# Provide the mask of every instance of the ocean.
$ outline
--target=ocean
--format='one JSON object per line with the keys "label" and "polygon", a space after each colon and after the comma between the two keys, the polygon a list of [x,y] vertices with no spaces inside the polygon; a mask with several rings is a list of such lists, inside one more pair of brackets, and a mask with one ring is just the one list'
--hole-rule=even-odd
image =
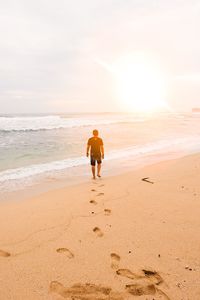
{"label": "ocean", "polygon": [[176,113],[171,113],[142,114],[126,113],[79,114],[35,115],[0,115],[0,198],[5,199],[9,193],[36,188],[41,185],[47,190],[53,188],[57,184],[62,182],[63,186],[69,184],[90,179],[89,159],[85,156],[87,140],[92,134],[92,129],[98,129],[100,134],[104,141],[105,153],[105,159],[103,163],[102,175],[106,176],[113,175],[132,170],[139,167],[159,161],[183,156],[194,153],[199,152],[200,148],[200,113]]}

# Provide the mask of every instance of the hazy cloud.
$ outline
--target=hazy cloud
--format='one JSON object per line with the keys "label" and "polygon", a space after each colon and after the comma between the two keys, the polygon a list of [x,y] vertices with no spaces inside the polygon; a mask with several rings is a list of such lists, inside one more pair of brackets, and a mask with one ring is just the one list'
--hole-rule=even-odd
{"label": "hazy cloud", "polygon": [[200,104],[200,88],[198,84],[193,85],[191,81],[193,77],[187,78],[186,74],[200,74],[200,43],[199,39],[200,31],[200,8],[199,1],[173,0],[166,1],[146,0],[84,0],[64,0],[4,1],[0,0],[0,113],[11,112],[73,111],[93,111],[97,109],[104,111],[117,110],[117,105],[113,91],[113,82],[112,75],[95,62],[95,58],[110,65],[121,55],[128,54],[137,51],[143,51],[149,53],[158,59],[162,67],[171,78],[184,78],[184,84],[179,80],[169,83],[168,102],[177,107],[183,107],[188,108],[192,105]]}

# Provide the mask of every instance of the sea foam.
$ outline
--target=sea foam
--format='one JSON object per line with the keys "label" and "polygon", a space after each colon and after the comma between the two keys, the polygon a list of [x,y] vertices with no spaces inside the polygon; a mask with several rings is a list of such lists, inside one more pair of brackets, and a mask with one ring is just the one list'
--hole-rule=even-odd
{"label": "sea foam", "polygon": [[[106,153],[105,161],[109,160],[125,159],[128,163],[129,159],[135,159],[145,157],[151,155],[162,155],[163,153],[178,152],[183,152],[184,148],[184,153],[188,151],[191,153],[196,152],[200,150],[200,142],[198,136],[192,136],[194,137],[181,138],[177,139],[161,140],[157,142],[123,148],[123,149],[111,151],[107,154]],[[3,182],[21,179],[35,176],[47,173],[51,173],[57,171],[65,170],[74,167],[82,166],[89,163],[87,158],[84,155],[79,157],[69,158],[62,160],[52,161],[47,163],[37,164],[27,166],[13,169],[10,169],[0,172],[0,182],[3,183]]]}
{"label": "sea foam", "polygon": [[105,119],[107,118],[93,117],[95,118],[89,117],[76,118],[68,117],[63,117],[55,115],[48,115],[50,116],[20,117],[0,117],[0,131],[29,131],[46,130],[66,128],[81,127],[86,126],[105,125],[121,123],[134,122],[140,122],[145,121],[141,118],[135,118],[137,117],[127,119],[127,117],[123,116],[116,118],[111,118]]}

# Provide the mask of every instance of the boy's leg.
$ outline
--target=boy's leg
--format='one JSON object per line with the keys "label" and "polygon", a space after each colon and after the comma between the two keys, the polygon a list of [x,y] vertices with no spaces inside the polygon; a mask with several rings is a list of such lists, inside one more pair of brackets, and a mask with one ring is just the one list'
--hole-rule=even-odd
{"label": "boy's leg", "polygon": [[101,169],[101,163],[98,163],[97,166],[97,176],[100,177],[101,177],[100,173]]}
{"label": "boy's leg", "polygon": [[91,167],[93,178],[93,179],[97,178],[95,176],[95,160],[92,156],[91,158]]}
{"label": "boy's leg", "polygon": [[92,171],[93,179],[97,178],[95,176],[95,166],[91,165],[93,166],[91,167],[92,169]]}

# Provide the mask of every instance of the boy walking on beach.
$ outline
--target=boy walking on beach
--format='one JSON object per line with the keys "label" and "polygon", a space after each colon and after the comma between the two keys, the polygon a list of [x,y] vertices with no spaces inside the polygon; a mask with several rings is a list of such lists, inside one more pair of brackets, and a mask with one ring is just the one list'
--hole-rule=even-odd
{"label": "boy walking on beach", "polygon": [[89,154],[89,150],[90,152],[90,157],[91,167],[92,171],[93,179],[96,179],[95,172],[95,166],[97,161],[97,176],[100,177],[102,176],[100,175],[102,159],[104,159],[104,152],[103,141],[102,139],[98,137],[98,130],[94,129],[96,130],[93,130],[93,137],[89,138],[87,145],[86,155],[88,158]]}

